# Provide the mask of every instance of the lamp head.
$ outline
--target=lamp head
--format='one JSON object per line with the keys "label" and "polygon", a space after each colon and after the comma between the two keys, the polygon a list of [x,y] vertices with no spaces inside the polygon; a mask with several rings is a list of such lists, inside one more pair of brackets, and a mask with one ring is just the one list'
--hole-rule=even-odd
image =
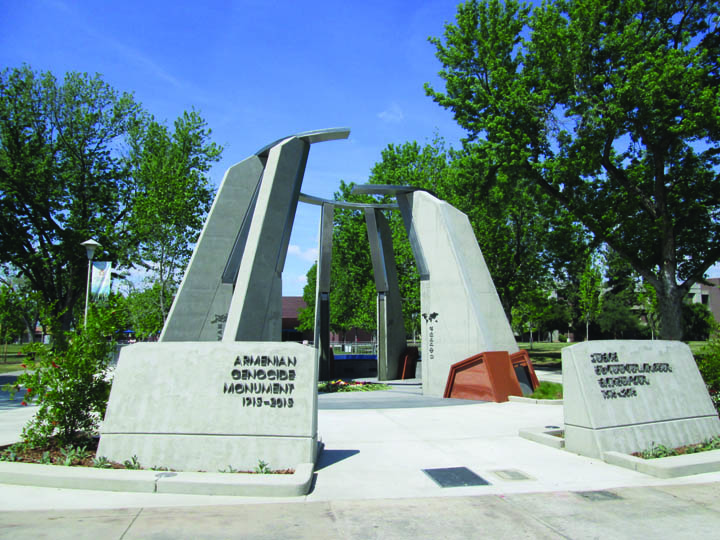
{"label": "lamp head", "polygon": [[95,250],[99,247],[101,247],[101,244],[92,239],[90,239],[80,244],[86,248],[86,251],[88,260],[92,260],[94,255]]}

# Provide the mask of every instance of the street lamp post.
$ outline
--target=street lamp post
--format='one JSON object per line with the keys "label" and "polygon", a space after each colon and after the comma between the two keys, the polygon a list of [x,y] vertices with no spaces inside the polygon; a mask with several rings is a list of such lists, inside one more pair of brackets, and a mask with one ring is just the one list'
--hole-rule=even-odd
{"label": "street lamp post", "polygon": [[91,286],[92,274],[92,260],[96,249],[101,246],[101,244],[92,239],[90,239],[80,244],[86,248],[86,250],[88,261],[88,271],[87,282],[86,297],[84,317],[84,326],[86,327],[87,323],[87,319],[89,298]]}

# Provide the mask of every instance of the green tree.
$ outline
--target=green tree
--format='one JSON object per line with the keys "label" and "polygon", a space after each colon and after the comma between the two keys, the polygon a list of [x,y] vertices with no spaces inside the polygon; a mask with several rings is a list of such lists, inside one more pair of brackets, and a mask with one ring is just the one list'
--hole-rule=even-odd
{"label": "green tree", "polygon": [[638,297],[641,305],[644,311],[647,325],[651,332],[651,339],[654,340],[658,330],[658,319],[657,296],[654,288],[646,282],[643,282],[640,288]]}
{"label": "green tree", "polygon": [[204,218],[210,206],[213,194],[207,180],[207,174],[213,162],[219,159],[222,148],[208,141],[211,133],[204,120],[195,112],[186,112],[174,122],[174,130],[171,134],[167,127],[151,119],[142,128],[133,133],[133,175],[138,186],[130,222],[132,229],[143,239],[139,250],[140,264],[153,273],[150,279],[154,284],[151,291],[156,294],[162,323],[167,317],[173,296],[192,254],[192,247],[197,240]]}
{"label": "green tree", "polygon": [[158,336],[162,329],[167,313],[163,310],[167,304],[164,302],[163,295],[168,294],[174,294],[176,290],[156,281],[150,286],[131,290],[125,298],[124,305],[127,315],[128,329],[132,329],[137,337],[141,340]]}
{"label": "green tree", "polygon": [[605,259],[606,267],[606,276],[605,289],[602,299],[602,309],[596,318],[602,332],[609,334],[614,338],[627,338],[638,337],[640,328],[638,315],[635,310],[639,303],[639,299],[636,290],[639,286],[639,280],[629,263],[610,250],[606,255]]}
{"label": "green tree", "polygon": [[602,281],[602,274],[600,269],[591,256],[588,260],[584,271],[580,278],[579,297],[578,295],[579,307],[584,319],[586,328],[586,340],[589,340],[589,326],[591,321],[595,319],[600,312],[601,307]]}
{"label": "green tree", "polygon": [[720,256],[720,183],[718,179],[720,116],[718,2],[559,0],[546,2],[532,9],[513,0],[469,1],[459,5],[455,23],[446,25],[444,40],[432,39],[443,67],[444,93],[426,85],[426,92],[440,105],[453,111],[456,120],[478,144],[487,165],[508,172],[508,177],[530,180],[570,211],[600,241],[621,255],[656,290],[662,338],[682,339],[682,299],[691,287]]}
{"label": "green tree", "polygon": [[3,348],[3,357],[6,362],[7,358],[7,344],[13,341],[21,335],[24,328],[24,324],[21,315],[21,308],[14,290],[3,282],[0,286],[0,338]]}
{"label": "green tree", "polygon": [[[6,69],[0,76],[0,254],[0,263],[11,262],[42,297],[60,327],[52,332],[58,338],[73,325],[74,305],[84,297],[88,260],[79,244],[91,237],[102,243],[102,251],[95,257],[112,260],[118,267],[127,267],[141,261],[143,254],[138,248],[155,242],[150,233],[162,229],[166,220],[175,224],[173,211],[182,216],[185,210],[168,204],[158,209],[165,213],[141,216],[145,201],[165,201],[179,193],[178,189],[163,191],[175,181],[185,181],[182,171],[195,175],[186,187],[195,190],[194,180],[206,170],[206,160],[217,158],[217,149],[204,143],[184,146],[208,134],[197,117],[185,115],[180,121],[184,128],[176,127],[174,145],[179,148],[168,155],[168,146],[162,144],[162,131],[146,115],[130,94],[117,92],[99,77],[69,72],[61,83],[50,73],[37,73],[25,66],[17,69]],[[175,173],[150,179],[143,171],[165,172],[160,168],[143,162],[156,157],[153,152],[140,152],[141,143],[158,140],[159,161],[177,158],[186,161],[173,164]],[[192,198],[190,190],[174,202],[181,207],[184,197]],[[195,229],[192,218],[185,223],[188,229]],[[152,138],[153,127],[159,136]],[[189,134],[180,136],[183,128]]]}
{"label": "green tree", "polygon": [[36,327],[41,318],[48,310],[44,304],[41,295],[37,292],[32,290],[30,283],[26,278],[14,276],[18,272],[10,270],[4,270],[0,276],[0,283],[2,287],[7,289],[7,293],[10,297],[15,310],[15,316],[21,319],[27,343],[31,343],[34,339]]}

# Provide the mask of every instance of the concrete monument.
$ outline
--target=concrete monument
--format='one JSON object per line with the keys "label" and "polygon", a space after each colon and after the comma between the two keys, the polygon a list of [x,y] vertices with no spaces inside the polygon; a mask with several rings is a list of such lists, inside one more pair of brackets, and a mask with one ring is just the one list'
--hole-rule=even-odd
{"label": "concrete monument", "polygon": [[97,454],[121,461],[136,455],[142,465],[188,470],[253,469],[260,459],[279,469],[315,462],[317,443],[317,389],[318,367],[314,349],[294,343],[281,343],[281,277],[309,150],[312,143],[344,138],[350,133],[346,128],[301,133],[273,143],[226,172],[158,344],[136,344],[122,350],[113,383]]}
{"label": "concrete monument", "polygon": [[654,443],[674,447],[700,442],[720,433],[720,421],[696,365],[689,347],[682,342],[662,341],[589,341],[562,349],[563,389],[566,449],[586,456],[602,458],[605,451],[630,453],[650,448]]}
{"label": "concrete monument", "polygon": [[[255,155],[228,169],[220,187],[161,335],[160,341],[234,341],[238,340],[281,341],[281,278],[310,146],[315,143],[347,138],[350,130],[340,128],[301,133],[282,139],[262,148]],[[226,325],[234,330],[225,334]]]}
{"label": "concrete monument", "polygon": [[423,394],[443,397],[451,368],[453,364],[486,351],[506,351],[512,355],[518,348],[470,223],[466,215],[428,192],[407,186],[390,186],[364,185],[355,188],[355,192],[373,194],[394,194],[397,199],[420,275]]}

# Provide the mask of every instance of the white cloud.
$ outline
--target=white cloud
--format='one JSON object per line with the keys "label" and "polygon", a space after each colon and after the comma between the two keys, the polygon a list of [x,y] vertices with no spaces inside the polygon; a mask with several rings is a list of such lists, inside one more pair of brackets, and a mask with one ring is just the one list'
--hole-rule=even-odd
{"label": "white cloud", "polygon": [[304,249],[297,245],[290,244],[288,248],[288,255],[296,257],[306,261],[313,262],[317,260],[318,254],[318,248],[310,248]]}
{"label": "white cloud", "polygon": [[404,115],[401,108],[397,103],[393,102],[387,109],[381,112],[377,115],[381,120],[387,123],[399,123],[404,119]]}

